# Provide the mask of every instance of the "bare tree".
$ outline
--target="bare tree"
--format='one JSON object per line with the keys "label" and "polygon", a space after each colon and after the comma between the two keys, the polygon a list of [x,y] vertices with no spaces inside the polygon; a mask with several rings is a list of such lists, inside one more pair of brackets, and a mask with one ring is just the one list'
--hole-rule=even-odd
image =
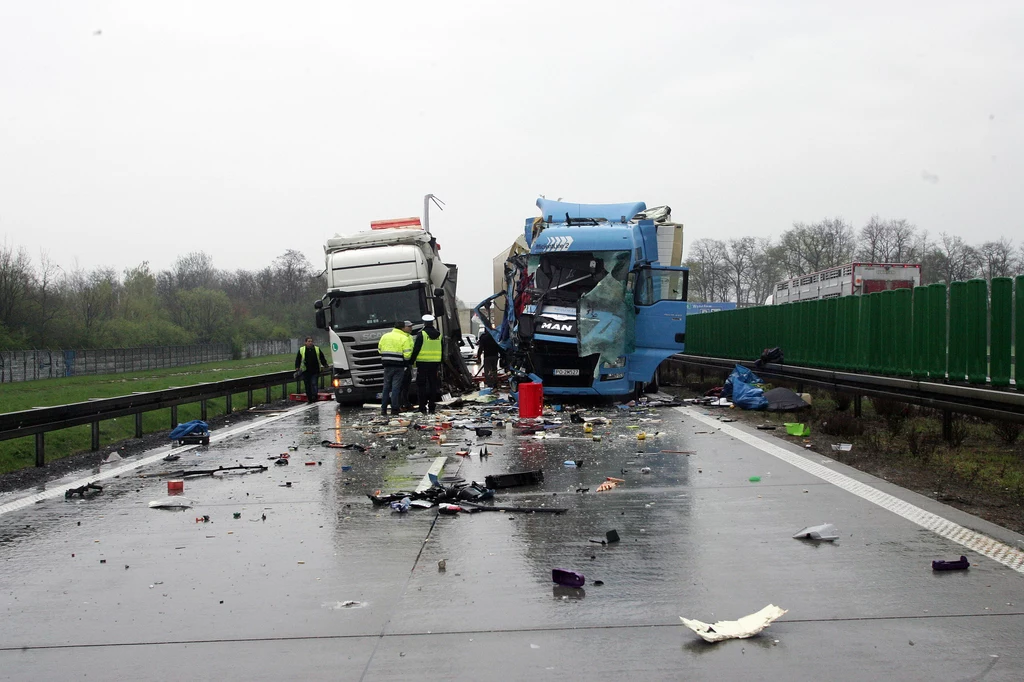
{"label": "bare tree", "polygon": [[201,251],[195,251],[178,257],[173,266],[174,283],[177,290],[187,290],[197,288],[209,288],[215,285],[217,273],[213,266],[213,257]]}
{"label": "bare tree", "polygon": [[774,243],[771,239],[764,238],[757,240],[752,267],[750,269],[747,283],[748,301],[758,304],[763,304],[769,296],[774,293],[776,284],[786,277],[785,266],[785,257],[782,247]]}
{"label": "bare tree", "polygon": [[34,305],[33,317],[34,323],[34,336],[39,347],[46,348],[51,340],[50,331],[52,323],[62,311],[64,306],[64,298],[61,291],[64,277],[62,269],[51,259],[47,252],[40,251],[40,267],[33,277],[32,284],[32,297]]}
{"label": "bare tree", "polygon": [[10,331],[22,324],[25,320],[26,313],[25,304],[33,273],[31,261],[24,247],[17,248],[4,242],[0,247],[0,323]]}
{"label": "bare tree", "polygon": [[725,258],[727,247],[723,241],[706,238],[702,238],[693,242],[686,264],[691,269],[690,282],[691,300],[698,300],[706,302],[724,300],[728,288]]}
{"label": "bare tree", "polygon": [[979,258],[976,250],[964,242],[963,238],[942,233],[939,242],[931,253],[931,258],[934,262],[933,266],[935,270],[936,279],[947,283],[970,279],[977,274],[979,267]]}
{"label": "bare tree", "polygon": [[745,286],[750,277],[750,272],[755,260],[757,248],[757,240],[753,237],[742,237],[742,238],[730,240],[724,255],[724,260],[728,268],[730,279],[730,284],[737,303],[747,303]]}
{"label": "bare tree", "polygon": [[305,255],[297,250],[290,249],[274,260],[274,273],[280,297],[285,302],[294,304],[299,302],[307,290],[311,274],[311,266]]}
{"label": "bare tree", "polygon": [[1012,241],[1002,237],[997,241],[990,241],[983,244],[977,249],[978,256],[986,278],[990,280],[994,277],[1004,277],[1011,276],[1016,273],[1018,267],[1017,262],[1017,256]]}
{"label": "bare tree", "polygon": [[781,241],[786,253],[788,275],[801,275],[813,272],[851,260],[854,252],[855,240],[853,228],[840,218],[827,218],[813,224],[795,223],[793,227],[781,235]]}

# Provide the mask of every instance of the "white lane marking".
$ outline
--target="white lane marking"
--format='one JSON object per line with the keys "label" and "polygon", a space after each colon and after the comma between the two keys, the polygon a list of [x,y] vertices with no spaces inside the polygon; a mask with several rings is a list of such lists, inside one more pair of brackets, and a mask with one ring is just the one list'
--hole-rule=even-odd
{"label": "white lane marking", "polygon": [[675,408],[689,417],[693,418],[804,471],[898,515],[911,522],[1019,572],[1024,574],[1024,552],[985,535],[969,529],[852,478],[811,461],[784,448],[766,441],[759,437],[707,416],[692,408]]}
{"label": "white lane marking", "polygon": [[[175,454],[186,452],[201,447],[198,445],[188,445],[176,447],[163,446],[153,454],[138,460],[113,467],[99,474],[76,480],[60,487],[46,490],[0,505],[0,515],[27,507],[41,501],[61,496],[67,489],[80,487],[89,483],[105,480],[156,462],[173,450]],[[272,416],[246,423],[228,431],[211,433],[210,442],[215,443],[247,431],[300,413],[316,407],[319,403],[301,405],[281,414]]]}

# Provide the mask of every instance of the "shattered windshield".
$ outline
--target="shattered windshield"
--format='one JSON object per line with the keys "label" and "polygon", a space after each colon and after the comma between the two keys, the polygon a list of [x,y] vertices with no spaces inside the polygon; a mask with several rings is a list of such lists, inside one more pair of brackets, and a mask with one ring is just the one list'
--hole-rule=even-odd
{"label": "shattered windshield", "polygon": [[335,332],[384,328],[402,320],[418,321],[425,310],[421,287],[411,289],[364,292],[331,298],[332,328]]}
{"label": "shattered windshield", "polygon": [[583,295],[592,290],[597,284],[610,275],[613,280],[625,283],[628,275],[630,251],[600,251],[594,252],[564,253],[566,252],[531,255],[529,261],[529,274],[533,276],[535,290],[543,295],[546,302],[575,302]]}

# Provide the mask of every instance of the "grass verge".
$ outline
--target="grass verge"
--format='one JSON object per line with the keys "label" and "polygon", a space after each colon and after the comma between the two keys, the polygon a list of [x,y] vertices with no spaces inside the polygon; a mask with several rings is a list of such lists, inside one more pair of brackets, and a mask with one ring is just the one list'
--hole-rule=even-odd
{"label": "grass verge", "polygon": [[[2,384],[0,388],[0,413],[86,401],[91,398],[105,398],[255,375],[291,369],[293,365],[293,355],[287,354],[182,367],[148,370],[136,373],[64,378]],[[46,459],[50,461],[88,450],[91,444],[91,429],[89,424],[47,433],[45,437]],[[0,441],[0,474],[32,466],[35,460],[34,437]],[[133,437],[135,432],[134,415],[100,422],[100,447]],[[145,434],[170,430],[170,408],[143,413],[142,423]],[[199,402],[178,406],[178,421],[183,422],[200,418]],[[207,413],[209,418],[226,413],[226,398],[207,400]],[[232,410],[245,409],[247,394],[243,392],[232,397]],[[255,391],[254,401],[261,402],[264,397],[263,391]],[[279,390],[272,393],[279,398]]]}

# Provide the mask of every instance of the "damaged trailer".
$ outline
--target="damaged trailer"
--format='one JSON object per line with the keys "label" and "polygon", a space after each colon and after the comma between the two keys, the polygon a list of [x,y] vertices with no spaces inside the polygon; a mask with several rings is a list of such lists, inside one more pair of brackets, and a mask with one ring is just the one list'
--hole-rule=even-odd
{"label": "damaged trailer", "polygon": [[670,207],[647,208],[643,202],[616,204],[578,204],[537,199],[541,217],[527,219],[524,233],[506,253],[500,290],[474,309],[485,329],[503,348],[506,364],[517,381],[542,381],[546,395],[606,396],[638,395],[645,390],[656,390],[655,372],[663,360],[684,350],[688,278],[688,268],[679,267],[682,245],[682,224],[672,223]]}

